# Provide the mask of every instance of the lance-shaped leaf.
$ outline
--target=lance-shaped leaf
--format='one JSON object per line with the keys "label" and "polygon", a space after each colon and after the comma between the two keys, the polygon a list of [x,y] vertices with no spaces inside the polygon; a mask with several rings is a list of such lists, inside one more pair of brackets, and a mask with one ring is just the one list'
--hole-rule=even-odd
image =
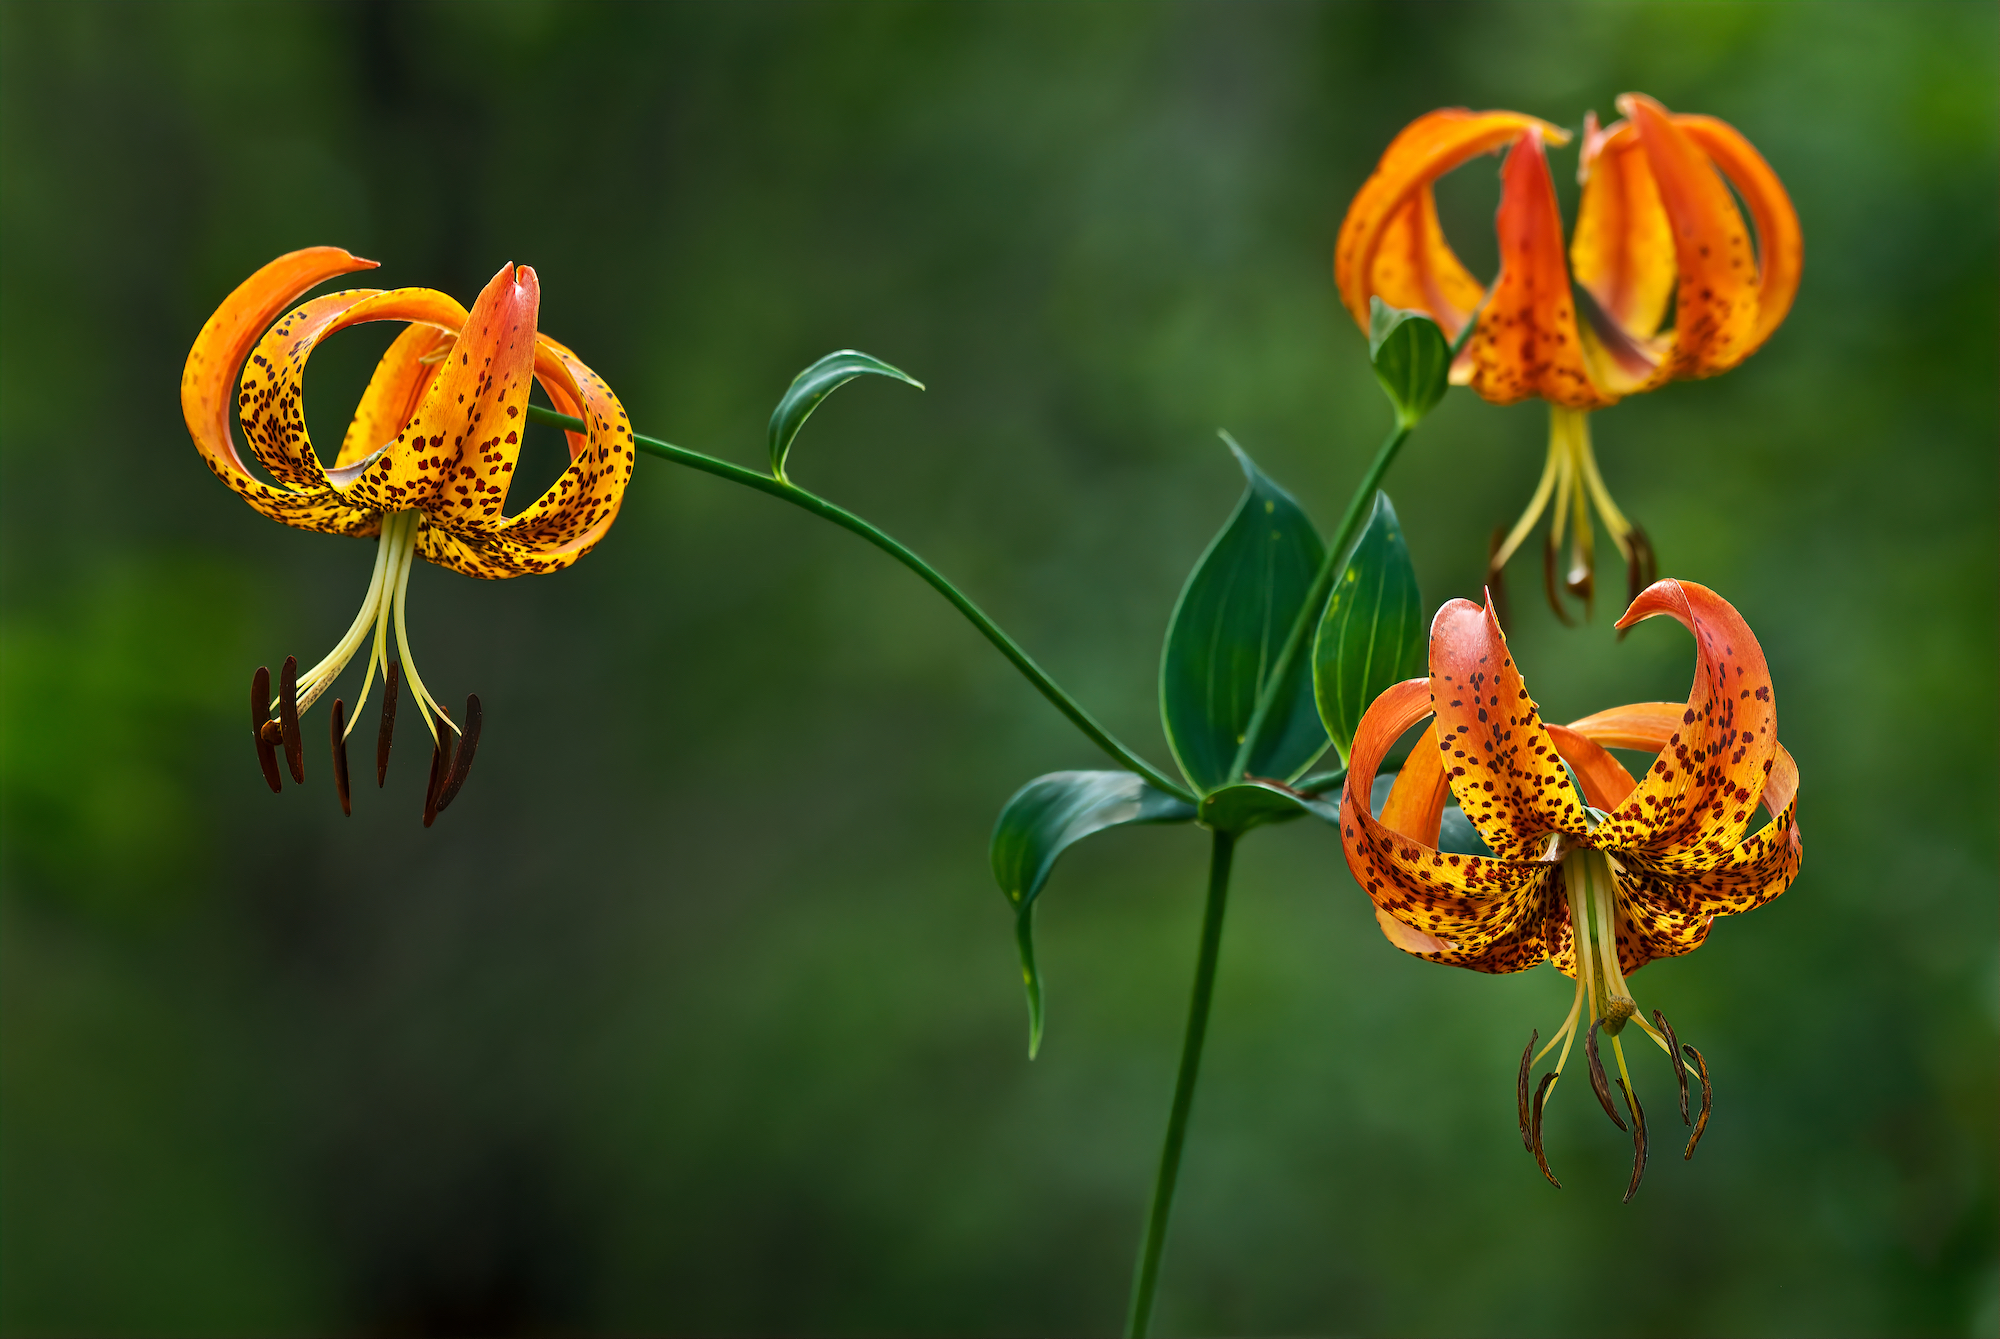
{"label": "lance-shaped leaf", "polygon": [[1425,314],[1393,307],[1376,297],[1370,303],[1370,352],[1375,372],[1403,427],[1414,427],[1441,399],[1447,389],[1452,350],[1438,324]]}
{"label": "lance-shaped leaf", "polygon": [[[1186,777],[1203,793],[1245,779],[1233,773],[1234,760],[1262,689],[1323,560],[1324,546],[1309,519],[1288,493],[1264,476],[1233,439],[1224,434],[1249,483],[1234,513],[1193,569],[1174,611],[1163,652],[1160,688],[1162,713],[1169,744]],[[1252,776],[1289,780],[1325,750],[1327,739],[1313,703],[1308,656],[1298,654],[1263,731],[1261,744],[1245,762]]]}
{"label": "lance-shaped leaf", "polygon": [[890,377],[922,390],[923,384],[899,369],[869,355],[853,350],[841,350],[824,357],[797,375],[773,412],[769,426],[769,440],[773,477],[785,479],[785,464],[792,442],[808,417],[833,390],[859,376],[872,374]]}
{"label": "lance-shaped leaf", "polygon": [[1424,674],[1428,630],[1414,567],[1394,509],[1385,493],[1377,491],[1373,513],[1333,590],[1317,634],[1312,655],[1315,697],[1323,726],[1345,762],[1360,718],[1377,696],[1393,684]]}
{"label": "lance-shaped leaf", "polygon": [[1043,1029],[1043,1000],[1032,940],[1033,906],[1059,855],[1076,841],[1107,828],[1136,824],[1188,822],[1196,816],[1194,808],[1125,771],[1068,771],[1048,774],[1027,783],[1006,803],[995,825],[990,851],[994,876],[1016,912],[1016,933],[1030,1014],[1030,1058],[1038,1051]]}

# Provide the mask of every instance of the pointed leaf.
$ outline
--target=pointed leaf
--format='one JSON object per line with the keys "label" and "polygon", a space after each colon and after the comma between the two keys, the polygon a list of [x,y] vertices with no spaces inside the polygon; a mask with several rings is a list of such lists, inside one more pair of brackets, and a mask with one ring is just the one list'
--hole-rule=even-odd
{"label": "pointed leaf", "polygon": [[1267,782],[1252,781],[1226,786],[1205,795],[1200,803],[1199,818],[1203,824],[1217,830],[1239,834],[1255,827],[1287,821],[1309,813],[1336,827],[1340,824],[1338,795],[1331,799],[1308,795]]}
{"label": "pointed leaf", "polygon": [[1414,568],[1394,509],[1385,493],[1378,491],[1372,515],[1332,592],[1313,647],[1314,690],[1321,721],[1344,763],[1362,714],[1380,693],[1395,683],[1424,674],[1427,627]]}
{"label": "pointed leaf", "polygon": [[1195,818],[1195,808],[1145,783],[1139,776],[1123,771],[1072,771],[1047,774],[1026,784],[1008,801],[996,823],[989,848],[994,876],[1017,914],[1016,933],[1030,1013],[1030,1058],[1038,1051],[1043,1029],[1042,991],[1034,957],[1032,922],[1034,903],[1060,854],[1076,841],[1107,828],[1134,824],[1187,822]]}
{"label": "pointed leaf", "polygon": [[[1203,793],[1244,779],[1232,774],[1235,757],[1261,689],[1324,558],[1324,546],[1308,518],[1291,496],[1261,473],[1240,446],[1224,435],[1249,484],[1234,513],[1194,568],[1180,596],[1168,632],[1161,667],[1161,710],[1170,746],[1186,777]],[[1267,724],[1263,745],[1247,761],[1252,776],[1290,780],[1323,752],[1327,741],[1312,701],[1308,656],[1300,654]]]}
{"label": "pointed leaf", "polygon": [[773,412],[769,426],[769,440],[773,477],[785,479],[785,463],[793,441],[805,421],[824,398],[835,389],[858,376],[870,374],[888,376],[922,390],[923,384],[893,366],[858,351],[842,350],[826,356],[797,375]]}
{"label": "pointed leaf", "polygon": [[1437,323],[1423,313],[1392,307],[1377,297],[1371,299],[1370,352],[1375,372],[1396,413],[1401,426],[1413,427],[1437,404],[1447,390],[1452,348]]}

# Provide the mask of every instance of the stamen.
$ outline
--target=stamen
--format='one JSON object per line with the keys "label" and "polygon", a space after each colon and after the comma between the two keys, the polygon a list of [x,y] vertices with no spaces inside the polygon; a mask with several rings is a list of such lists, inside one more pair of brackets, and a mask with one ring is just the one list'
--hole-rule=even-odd
{"label": "stamen", "polygon": [[281,669],[279,689],[279,717],[287,762],[295,783],[302,784],[304,780],[303,755],[303,743],[299,731],[299,710],[297,694],[297,678],[298,664],[296,656],[288,656]]}
{"label": "stamen", "polygon": [[1543,564],[1545,593],[1549,604],[1564,627],[1575,627],[1575,621],[1563,607],[1557,588],[1558,542],[1553,531],[1546,538]]}
{"label": "stamen", "polygon": [[281,793],[282,785],[272,740],[267,738],[266,731],[269,726],[270,674],[267,666],[261,666],[254,672],[251,694],[251,708],[254,739],[261,768],[272,793]]}
{"label": "stamen", "polygon": [[348,767],[343,726],[344,701],[336,697],[331,708],[331,742],[334,776],[338,796],[344,815],[351,817],[351,804]]}
{"label": "stamen", "polygon": [[1597,1036],[1601,1022],[1593,1022],[1586,1038],[1586,1055],[1592,1088],[1607,1115],[1621,1131],[1627,1129],[1625,1122],[1617,1113],[1613,1104],[1605,1071],[1600,1058]]}
{"label": "stamen", "polygon": [[[445,779],[451,764],[451,735],[444,731],[434,731],[434,750],[423,810],[423,825],[427,828],[433,825],[440,806],[439,801]],[[439,717],[444,718],[443,708],[438,708]]]}
{"label": "stamen", "polygon": [[1489,541],[1489,558],[1485,581],[1486,590],[1493,606],[1496,618],[1504,630],[1511,622],[1510,609],[1504,581],[1504,569],[1505,559],[1502,555],[1507,535],[1506,526],[1496,524]]}
{"label": "stamen", "polygon": [[1649,1153],[1646,1122],[1644,1112],[1629,1082],[1622,1074],[1619,1082],[1633,1120],[1633,1133],[1635,1149],[1635,1159],[1631,1179],[1622,1202],[1629,1203],[1640,1186],[1647,1165]]}
{"label": "stamen", "polygon": [[1712,1094],[1710,1079],[1703,1057],[1692,1045],[1683,1044],[1682,1049],[1694,1062],[1698,1070],[1701,1086],[1701,1107],[1684,1154],[1684,1160],[1690,1160],[1697,1144],[1703,1134],[1711,1112]]}
{"label": "stamen", "polygon": [[1665,1035],[1667,1042],[1667,1052],[1673,1063],[1679,1086],[1679,1107],[1684,1126],[1690,1124],[1689,1101],[1689,1089],[1686,1066],[1680,1057],[1680,1044],[1671,1025],[1660,1010],[1656,1009],[1651,1014],[1660,1032]]}
{"label": "stamen", "polygon": [[1553,1186],[1560,1189],[1561,1184],[1552,1171],[1545,1157],[1542,1134],[1542,1114],[1547,1095],[1557,1076],[1553,1071],[1545,1074],[1540,1081],[1532,1105],[1530,1132],[1530,1149],[1544,1175]]}
{"label": "stamen", "polygon": [[1517,1093],[1520,1131],[1525,1148],[1532,1152],[1533,1146],[1530,1140],[1530,1067],[1535,1045],[1539,1035],[1537,1030],[1531,1030],[1531,1040],[1523,1051],[1517,1081]]}
{"label": "stamen", "polygon": [[378,736],[377,763],[378,789],[385,784],[399,694],[399,672],[397,663],[392,661],[387,664],[381,723]]}
{"label": "stamen", "polygon": [[449,774],[436,805],[436,812],[441,813],[448,807],[464,784],[475,754],[482,721],[482,708],[477,695],[468,695],[466,709],[466,723]]}

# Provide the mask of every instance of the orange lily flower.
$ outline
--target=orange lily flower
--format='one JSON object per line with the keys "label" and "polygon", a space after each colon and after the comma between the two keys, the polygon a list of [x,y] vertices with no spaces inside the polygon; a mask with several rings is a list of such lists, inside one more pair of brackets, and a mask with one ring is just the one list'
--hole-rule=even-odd
{"label": "orange lily flower", "polygon": [[[180,397],[191,436],[208,466],[257,511],[297,528],[379,539],[374,568],[360,612],[335,649],[302,675],[288,657],[274,697],[267,667],[253,675],[251,722],[264,776],[274,793],[282,788],[275,750],[282,748],[295,783],[305,780],[299,718],[328,689],[366,643],[370,652],[353,719],[357,719],[379,668],[386,690],[377,751],[378,786],[386,774],[399,682],[406,679],[434,746],[424,814],[426,827],[457,793],[472,762],[481,718],[478,698],[468,697],[463,727],[439,706],[417,672],[406,629],[408,578],[415,556],[473,577],[500,578],[564,568],[590,550],[613,524],[636,458],[627,415],[610,388],[564,346],[536,332],[540,286],[532,268],[503,266],[468,312],[448,295],[425,288],[348,290],[312,299],[279,316],[308,290],[330,278],[377,265],[330,246],[291,252],[263,266],[226,298],[195,340],[184,370]],[[301,393],[306,362],[321,340],[352,325],[385,320],[408,323],[382,357],[354,413],[332,468],[323,467],[307,432]],[[531,378],[540,382],[557,411],[584,419],[588,431],[567,433],[571,464],[554,484],[516,515],[503,511],[523,432]],[[335,698],[331,726],[334,772],[343,812],[351,812],[344,740],[353,724]],[[228,423],[234,406],[252,453],[273,482],[252,475],[239,455]],[[387,645],[393,622],[397,659]]]}
{"label": "orange lily flower", "polygon": [[[1597,1098],[1622,1130],[1598,1052],[1599,1030],[1610,1037],[1636,1146],[1628,1202],[1646,1169],[1646,1125],[1619,1038],[1632,1021],[1674,1060],[1684,1124],[1689,1122],[1689,1068],[1701,1084],[1701,1110],[1685,1152],[1690,1158],[1709,1118],[1711,1084],[1696,1048],[1682,1045],[1661,1012],[1641,1018],[1627,978],[1651,960],[1690,952],[1703,942],[1715,918],[1751,910],[1784,892],[1800,869],[1796,765],[1777,739],[1774,695],[1762,648],[1735,608],[1703,586],[1665,578],[1641,593],[1618,623],[1620,630],[1657,615],[1671,616],[1693,632],[1698,650],[1693,688],[1686,703],[1639,703],[1604,711],[1565,726],[1544,724],[1512,659],[1493,607],[1456,599],[1439,609],[1430,635],[1430,678],[1410,679],[1382,693],[1359,724],[1340,814],[1349,868],[1376,906],[1377,920],[1393,945],[1426,960],[1493,973],[1519,972],[1548,960],[1577,983],[1572,1007],[1556,1035],[1536,1054],[1537,1030],[1522,1055],[1517,1092],[1522,1138],[1551,1183],[1560,1186],[1542,1150],[1541,1117],[1588,1008],[1586,1059]],[[1376,772],[1388,748],[1407,730],[1434,714],[1376,818],[1369,805]],[[1454,798],[1493,856],[1440,851],[1441,820],[1448,795]],[[1657,753],[1642,782],[1635,780],[1609,747]],[[1560,1042],[1561,1054],[1530,1095],[1530,1066]],[[1760,801],[1772,820],[1753,834],[1748,828]]]}
{"label": "orange lily flower", "polygon": [[[1397,136],[1349,208],[1336,245],[1335,278],[1344,303],[1366,331],[1372,298],[1431,315],[1452,338],[1476,321],[1450,377],[1498,405],[1540,396],[1552,407],[1546,468],[1526,510],[1511,530],[1495,530],[1487,584],[1498,592],[1503,567],[1548,509],[1552,518],[1544,555],[1545,587],[1558,617],[1570,622],[1557,593],[1558,551],[1572,525],[1566,589],[1589,606],[1594,590],[1593,503],[1626,563],[1631,596],[1652,579],[1654,558],[1646,534],[1620,512],[1600,477],[1589,433],[1588,412],[1677,379],[1706,377],[1732,368],[1762,345],[1788,313],[1802,272],[1802,235],[1796,214],[1778,177],[1741,133],[1713,117],[1675,114],[1641,93],[1617,99],[1625,119],[1602,128],[1587,114],[1578,170],[1582,193],[1567,259],[1544,143],[1566,144],[1570,132],[1521,113],[1442,109],[1419,118]],[[1507,148],[1497,220],[1501,271],[1490,288],[1472,277],[1449,247],[1439,225],[1432,183],[1474,156]],[[1747,205],[1756,228],[1755,243],[1729,191],[1732,184]]]}

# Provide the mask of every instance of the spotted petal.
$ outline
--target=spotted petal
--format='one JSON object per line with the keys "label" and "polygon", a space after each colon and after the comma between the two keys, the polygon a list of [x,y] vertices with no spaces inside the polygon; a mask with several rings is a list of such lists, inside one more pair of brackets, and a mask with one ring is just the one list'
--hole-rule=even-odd
{"label": "spotted petal", "polygon": [[1430,643],[1431,689],[1442,765],[1461,808],[1493,852],[1504,860],[1524,860],[1540,855],[1550,834],[1560,831],[1581,837],[1589,831],[1587,818],[1562,767],[1557,750],[1527,692],[1493,611],[1459,598],[1442,606],[1434,620]]}
{"label": "spotted petal", "polygon": [[[1341,809],[1342,844],[1352,873],[1377,907],[1378,921],[1398,948],[1433,961],[1491,971],[1516,971],[1540,962],[1553,865],[1538,862],[1490,859],[1440,851],[1415,835],[1386,826],[1371,815],[1370,798],[1375,774],[1386,751],[1400,735],[1430,712],[1430,683],[1415,678],[1390,688],[1369,707],[1357,729]],[[1385,816],[1436,832],[1435,808],[1428,797],[1436,790],[1420,768],[1400,805],[1385,810]]]}
{"label": "spotted petal", "polygon": [[1343,301],[1363,330],[1369,328],[1370,297],[1380,296],[1389,305],[1426,312],[1454,338],[1479,301],[1483,288],[1452,252],[1438,225],[1433,189],[1435,180],[1475,156],[1499,149],[1533,127],[1558,144],[1568,137],[1562,129],[1520,113],[1449,108],[1427,113],[1399,132],[1349,207],[1335,248],[1335,279]]}
{"label": "spotted petal", "polygon": [[1797,214],[1782,184],[1758,151],[1733,126],[1703,114],[1674,116],[1674,124],[1707,155],[1736,188],[1749,208],[1758,233],[1757,319],[1747,341],[1738,349],[1738,358],[1745,357],[1763,343],[1789,313],[1801,276],[1803,256],[1802,232]]}
{"label": "spotted petal", "polygon": [[1668,578],[1642,592],[1618,623],[1621,629],[1658,615],[1672,616],[1695,635],[1697,648],[1696,672],[1689,699],[1647,776],[1608,820],[1599,844],[1639,853],[1663,869],[1684,874],[1711,869],[1728,860],[1739,842],[1777,764],[1775,701],[1766,660],[1754,635],[1735,608],[1705,587]]}
{"label": "spotted petal", "polygon": [[237,400],[237,381],[248,353],[279,314],[310,289],[331,278],[377,265],[334,247],[315,247],[289,253],[263,266],[227,296],[198,335],[184,367],[181,389],[184,417],[195,444],[212,471],[257,510],[274,519],[301,528],[347,534],[374,534],[378,520],[370,513],[359,513],[324,492],[300,493],[267,484],[250,474],[237,452],[230,430],[231,410]]}
{"label": "spotted petal", "polygon": [[1594,409],[1614,402],[1591,381],[1580,340],[1562,237],[1562,222],[1539,131],[1530,128],[1514,142],[1502,170],[1502,199],[1497,216],[1500,273],[1487,298],[1460,367],[1452,374],[1490,402],[1504,404],[1535,396],[1576,409]]}
{"label": "spotted petal", "polygon": [[1650,383],[1673,337],[1658,334],[1675,287],[1676,269],[1673,231],[1633,124],[1622,121],[1600,132],[1591,117],[1588,122],[1579,173],[1583,186],[1569,253],[1573,276],[1587,297],[1580,332],[1591,376],[1599,387],[1623,395]]}

